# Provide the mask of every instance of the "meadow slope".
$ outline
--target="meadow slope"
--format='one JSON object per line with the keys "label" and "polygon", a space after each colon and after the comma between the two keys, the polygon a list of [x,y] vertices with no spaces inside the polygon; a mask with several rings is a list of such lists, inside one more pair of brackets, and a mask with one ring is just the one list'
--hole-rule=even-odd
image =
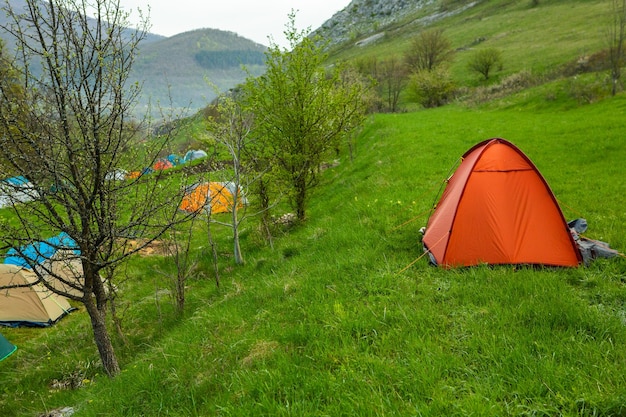
{"label": "meadow slope", "polygon": [[[203,227],[198,228],[193,248],[201,267],[188,284],[185,316],[177,316],[167,295],[166,257],[137,257],[125,272],[130,279],[121,284],[123,320],[127,345],[117,340],[124,372],[112,381],[100,374],[85,312],[75,312],[50,329],[5,329],[2,334],[19,345],[19,351],[0,365],[2,389],[0,415],[27,416],[65,406],[76,407],[75,416],[288,416],[381,416],[624,415],[626,411],[626,259],[598,260],[588,267],[572,269],[493,267],[444,270],[430,266],[422,255],[418,229],[424,225],[444,181],[467,148],[489,137],[503,137],[513,142],[537,165],[558,199],[567,219],[584,216],[589,222],[589,237],[604,240],[622,252],[626,246],[625,124],[626,95],[579,107],[566,100],[548,100],[540,88],[486,107],[449,106],[433,110],[371,116],[355,143],[354,159],[342,153],[339,166],[327,170],[311,204],[308,222],[276,238],[273,247],[263,243],[251,222],[242,236],[246,266],[231,265],[228,231],[218,233],[223,283],[218,290],[211,278],[210,254]],[[77,389],[58,389],[52,381],[78,380]]]}

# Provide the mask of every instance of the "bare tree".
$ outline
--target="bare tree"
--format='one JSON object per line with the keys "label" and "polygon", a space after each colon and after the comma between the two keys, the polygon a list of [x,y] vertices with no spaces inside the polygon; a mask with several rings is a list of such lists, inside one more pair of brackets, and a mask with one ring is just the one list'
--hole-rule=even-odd
{"label": "bare tree", "polygon": [[386,98],[388,110],[395,113],[398,109],[398,106],[400,95],[407,85],[408,81],[408,76],[407,67],[395,55],[380,63],[379,77],[378,75],[379,86],[382,90],[383,96],[387,97]]}
{"label": "bare tree", "polygon": [[398,110],[400,95],[407,85],[409,77],[408,68],[404,61],[399,57],[394,55],[384,60],[379,60],[374,56],[359,59],[354,61],[354,67],[362,76],[367,77],[374,82],[372,92],[377,94],[369,99],[371,109],[375,111],[382,110],[393,112]]}
{"label": "bare tree", "polygon": [[405,62],[411,72],[415,72],[423,70],[432,70],[441,65],[452,60],[454,53],[451,47],[450,41],[446,38],[442,29],[431,29],[422,32],[411,41],[410,47],[405,53]]}
{"label": "bare tree", "polygon": [[246,150],[253,140],[251,133],[253,118],[252,114],[244,109],[232,94],[223,94],[217,98],[215,117],[210,117],[207,121],[207,128],[216,142],[226,148],[232,162],[232,179],[228,184],[233,197],[231,212],[231,222],[228,226],[232,227],[233,235],[234,256],[236,264],[243,264],[244,261],[240,245],[240,225],[245,219],[245,215],[239,218],[239,209],[245,198],[242,187],[246,173],[244,161]]}
{"label": "bare tree", "polygon": [[621,69],[624,63],[624,43],[626,35],[626,0],[610,0],[610,17],[611,21],[607,27],[608,51],[608,57],[610,66],[611,80],[612,84],[611,91],[612,95],[616,94],[620,85],[621,75]]}
{"label": "bare tree", "polygon": [[186,298],[186,286],[187,282],[193,275],[197,273],[198,262],[192,254],[191,248],[193,232],[196,218],[192,217],[190,221],[185,223],[179,224],[167,231],[162,242],[164,255],[168,255],[174,268],[173,273],[157,268],[155,270],[165,277],[172,288],[171,292],[175,307],[178,314],[182,315],[184,311]]}
{"label": "bare tree", "polygon": [[[42,283],[51,290],[83,304],[90,317],[94,338],[105,371],[110,377],[118,374],[120,369],[106,323],[109,294],[100,274],[113,280],[115,268],[131,254],[159,237],[175,222],[177,205],[172,203],[179,188],[170,177],[157,173],[121,182],[110,175],[118,169],[137,165],[149,166],[168,141],[167,135],[147,141],[141,152],[133,152],[141,138],[141,124],[128,120],[141,87],[127,82],[139,43],[145,36],[148,22],[142,17],[138,30],[129,30],[128,13],[123,11],[118,0],[25,0],[24,9],[17,10],[7,1],[4,8],[10,19],[2,28],[15,41],[17,54],[14,66],[23,93],[17,101],[8,83],[0,83],[0,128],[3,134],[0,140],[0,157],[3,161],[3,174],[22,175],[30,180],[37,195],[37,201],[12,206],[14,221],[0,223],[0,242],[22,254],[25,245],[64,231],[73,242],[69,247],[63,243],[59,249],[74,249],[71,256],[82,265],[82,273],[71,277],[57,274],[54,269],[26,258]],[[128,246],[129,239],[139,240],[139,245]],[[53,281],[62,281],[64,290],[54,285]]]}

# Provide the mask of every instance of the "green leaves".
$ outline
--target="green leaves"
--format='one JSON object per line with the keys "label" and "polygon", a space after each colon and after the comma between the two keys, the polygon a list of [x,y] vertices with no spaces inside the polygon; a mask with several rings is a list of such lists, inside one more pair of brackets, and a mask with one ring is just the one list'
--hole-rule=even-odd
{"label": "green leaves", "polygon": [[347,77],[341,64],[329,69],[324,67],[327,56],[324,48],[326,43],[322,38],[308,36],[308,31],[299,31],[295,25],[295,14],[291,13],[285,34],[290,44],[290,50],[281,49],[278,45],[271,45],[266,55],[267,73],[256,79],[249,79],[244,87],[248,105],[255,116],[255,129],[272,164],[278,167],[283,181],[291,188],[292,204],[300,221],[304,220],[309,191],[315,184],[320,164],[342,145],[342,140],[363,122],[366,108],[364,97],[365,87],[356,77]]}

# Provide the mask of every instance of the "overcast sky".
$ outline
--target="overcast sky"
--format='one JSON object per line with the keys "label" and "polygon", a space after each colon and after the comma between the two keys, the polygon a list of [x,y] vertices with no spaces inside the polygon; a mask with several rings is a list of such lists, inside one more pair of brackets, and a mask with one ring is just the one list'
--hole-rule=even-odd
{"label": "overcast sky", "polygon": [[145,13],[149,10],[151,27],[150,32],[161,35],[170,36],[195,29],[206,28],[218,29],[230,31],[264,45],[269,45],[268,37],[272,37],[273,41],[279,45],[286,46],[283,34],[290,10],[296,11],[296,28],[301,29],[316,29],[335,14],[349,4],[351,0],[203,0],[120,0],[122,7],[131,12],[130,21],[135,23],[139,21],[138,8]]}

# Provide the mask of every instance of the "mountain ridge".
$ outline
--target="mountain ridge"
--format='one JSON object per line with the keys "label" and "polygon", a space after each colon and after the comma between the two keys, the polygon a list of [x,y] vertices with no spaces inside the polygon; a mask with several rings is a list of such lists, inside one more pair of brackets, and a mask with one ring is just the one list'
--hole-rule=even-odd
{"label": "mountain ridge", "polygon": [[[158,107],[165,111],[170,110],[179,113],[192,113],[204,107],[216,97],[216,91],[225,91],[243,82],[248,75],[255,76],[259,75],[265,70],[261,60],[266,47],[233,32],[207,28],[188,31],[168,37],[148,32],[138,46],[139,52],[128,81],[132,83],[138,82],[143,86],[135,110],[135,116],[141,117],[149,110]],[[8,5],[15,11],[24,10],[26,4],[24,0],[8,0]],[[15,49],[15,42],[6,32],[0,35],[4,41],[7,49],[11,51]],[[4,13],[0,13],[0,26],[10,26],[10,18]],[[213,65],[211,60],[222,60],[220,65]],[[137,29],[127,28],[129,34]]]}
{"label": "mountain ridge", "polygon": [[[204,107],[216,97],[216,91],[225,91],[244,81],[248,75],[260,75],[264,70],[264,66],[258,58],[264,56],[266,47],[233,32],[214,29],[197,29],[140,45],[138,55],[130,80],[143,83],[143,90],[137,108],[142,111],[155,104],[171,109],[194,111]],[[220,65],[215,61],[219,57],[224,63]]]}

